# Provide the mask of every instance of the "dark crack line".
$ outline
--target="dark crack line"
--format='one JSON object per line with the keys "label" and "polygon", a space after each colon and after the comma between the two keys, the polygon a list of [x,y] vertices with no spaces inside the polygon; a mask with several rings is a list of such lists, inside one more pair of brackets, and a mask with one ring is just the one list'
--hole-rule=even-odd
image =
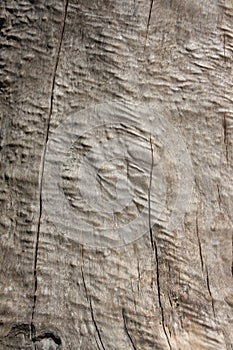
{"label": "dark crack line", "polygon": [[84,287],[86,298],[89,303],[89,298],[87,289],[85,280],[83,270],[81,266],[81,273]]}
{"label": "dark crack line", "polygon": [[140,291],[140,282],[141,278],[140,269],[139,259],[137,259],[137,269],[138,273],[137,286],[137,290],[139,294]]}
{"label": "dark crack line", "polygon": [[126,317],[125,313],[125,309],[123,307],[122,309],[122,315],[124,323],[124,329],[126,334],[129,339],[132,346],[134,350],[137,350],[136,345],[135,345],[133,340],[130,334],[128,329]]}
{"label": "dark crack line", "polygon": [[149,30],[149,29],[151,18],[152,11],[154,2],[154,0],[151,0],[150,5],[149,13],[147,22],[146,35],[144,47],[144,51],[147,43],[148,36]]}
{"label": "dark crack line", "polygon": [[94,313],[92,305],[91,299],[89,296],[89,301],[91,313],[92,320],[96,330],[98,337],[99,340],[103,349],[104,350],[105,350],[105,348],[102,340],[100,331],[95,320]]}
{"label": "dark crack line", "polygon": [[228,164],[229,158],[228,143],[228,138],[227,123],[226,113],[224,113],[223,120],[223,125],[224,137],[224,141],[226,153],[226,158]]}
{"label": "dark crack line", "polygon": [[155,247],[154,246],[153,235],[151,221],[151,197],[152,179],[153,175],[154,159],[154,153],[153,149],[152,140],[150,136],[150,141],[151,159],[151,165],[149,181],[148,192],[148,214],[149,222],[150,238],[153,251]]}
{"label": "dark crack line", "polygon": [[227,34],[223,33],[223,43],[224,57],[224,61],[226,64],[226,35]]}
{"label": "dark crack line", "polygon": [[218,198],[219,209],[221,210],[221,196],[219,186],[217,183]]}
{"label": "dark crack line", "polygon": [[208,269],[204,260],[202,251],[202,247],[200,237],[199,225],[198,220],[198,210],[196,213],[196,230],[198,242],[199,248],[200,258],[201,260],[202,272],[205,279],[205,273],[206,275],[206,283],[209,295],[211,299],[212,308],[213,314],[215,319],[216,318],[215,311],[214,302],[210,287],[209,278]]}
{"label": "dark crack line", "polygon": [[156,279],[157,283],[158,299],[160,309],[161,313],[161,318],[163,330],[168,344],[169,348],[172,349],[167,332],[165,326],[164,310],[163,307],[161,299],[160,279],[159,263],[158,254],[158,250],[156,242],[154,240],[154,249],[152,248],[154,251],[155,258],[156,264]]}
{"label": "dark crack line", "polygon": [[98,348],[98,350],[102,350],[101,349],[98,342],[96,338],[96,336],[94,336],[95,338],[96,344]]}
{"label": "dark crack line", "polygon": [[201,263],[202,273],[204,270],[204,264],[202,251],[202,247],[200,237],[199,229],[198,216],[198,211],[196,214],[196,229],[197,239],[198,241],[199,251]]}
{"label": "dark crack line", "polygon": [[41,226],[42,206],[42,187],[44,171],[46,151],[49,133],[50,123],[53,110],[54,94],[55,82],[56,76],[60,55],[61,49],[65,28],[66,19],[67,15],[68,3],[69,0],[64,0],[64,10],[62,22],[62,26],[60,38],[58,46],[53,74],[52,84],[50,98],[50,107],[47,125],[46,130],[44,146],[42,153],[41,164],[41,170],[39,184],[39,214],[37,230],[36,239],[35,249],[34,264],[34,293],[32,310],[31,317],[31,339],[34,335],[35,330],[34,323],[34,317],[37,298],[37,290],[38,282],[37,273],[38,251],[39,247],[40,231]]}
{"label": "dark crack line", "polygon": [[[96,322],[93,309],[91,298],[88,293],[86,283],[82,266],[81,267],[81,272],[84,288],[86,296],[86,298],[89,304],[90,308],[91,315],[92,321],[95,327],[98,338],[103,350],[106,350],[102,340],[100,331]],[[100,348],[96,338],[95,339],[99,350],[100,350]]]}
{"label": "dark crack line", "polygon": [[151,195],[152,179],[153,175],[154,159],[154,154],[152,140],[150,136],[151,161],[151,166],[149,183],[148,192],[148,207],[149,227],[150,237],[152,249],[153,250],[156,264],[156,279],[157,283],[158,301],[161,314],[162,327],[170,350],[172,349],[167,332],[165,326],[164,310],[163,307],[161,299],[160,278],[159,262],[158,253],[158,249],[157,245],[156,240],[153,239],[153,235],[151,219]]}
{"label": "dark crack line", "polygon": [[231,268],[232,276],[233,278],[233,236],[232,238],[232,264]]}
{"label": "dark crack line", "polygon": [[209,275],[207,265],[206,267],[206,281],[208,290],[211,300],[212,307],[214,318],[216,318],[214,303],[213,297],[212,294],[210,287],[209,279]]}

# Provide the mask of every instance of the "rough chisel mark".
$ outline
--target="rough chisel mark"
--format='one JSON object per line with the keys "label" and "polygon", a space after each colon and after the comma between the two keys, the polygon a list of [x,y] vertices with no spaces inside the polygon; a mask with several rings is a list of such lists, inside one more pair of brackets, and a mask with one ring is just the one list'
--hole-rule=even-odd
{"label": "rough chisel mark", "polygon": [[128,329],[126,317],[125,313],[125,309],[123,307],[122,309],[122,314],[124,325],[124,329],[126,334],[129,339],[132,346],[134,350],[137,350],[136,346],[130,334]]}
{"label": "rough chisel mark", "polygon": [[172,349],[167,332],[165,326],[164,310],[163,307],[161,299],[160,278],[159,260],[158,257],[158,249],[157,245],[156,240],[153,239],[153,232],[151,222],[151,188],[153,172],[154,162],[154,154],[152,140],[150,136],[151,161],[151,167],[149,183],[148,190],[148,210],[149,226],[150,238],[151,242],[152,250],[154,253],[155,260],[156,266],[156,277],[157,285],[158,299],[159,307],[161,312],[161,316],[162,326],[169,348]]}
{"label": "rough chisel mark", "polygon": [[153,6],[154,0],[151,0],[149,12],[147,23],[146,34],[145,42],[144,47],[144,51],[147,43],[147,40],[148,36],[150,23],[151,17]]}
{"label": "rough chisel mark", "polygon": [[34,323],[34,319],[35,309],[37,297],[37,284],[38,286],[37,271],[38,251],[39,245],[40,231],[42,211],[42,186],[44,170],[45,163],[46,147],[47,145],[51,118],[53,110],[54,94],[55,82],[56,76],[60,55],[61,48],[64,34],[68,5],[68,0],[64,0],[64,7],[61,32],[56,55],[54,68],[53,72],[50,99],[50,105],[49,114],[46,127],[45,136],[45,140],[43,149],[42,153],[41,164],[39,184],[39,215],[37,229],[35,248],[34,265],[34,293],[32,310],[31,317],[31,337],[33,337]]}

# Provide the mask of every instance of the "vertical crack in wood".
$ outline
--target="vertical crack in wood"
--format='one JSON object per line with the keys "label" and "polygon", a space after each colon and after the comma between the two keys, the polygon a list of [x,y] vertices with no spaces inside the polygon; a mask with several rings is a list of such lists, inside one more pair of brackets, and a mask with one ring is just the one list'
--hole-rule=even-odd
{"label": "vertical crack in wood", "polygon": [[226,158],[228,164],[229,158],[228,142],[228,133],[226,113],[224,113],[223,120],[223,125],[224,137],[224,141],[226,153]]}
{"label": "vertical crack in wood", "polygon": [[137,290],[139,294],[140,291],[140,282],[141,278],[140,269],[139,259],[137,259],[137,269],[138,273],[137,286]]}
{"label": "vertical crack in wood", "polygon": [[152,181],[154,162],[154,154],[152,140],[150,136],[151,161],[151,166],[149,183],[148,192],[148,208],[149,226],[150,238],[151,242],[152,250],[154,253],[155,260],[156,266],[156,278],[157,284],[158,300],[159,306],[161,313],[161,318],[163,331],[168,345],[170,350],[172,350],[171,344],[169,340],[168,334],[166,330],[165,325],[164,311],[161,299],[160,278],[160,272],[158,254],[158,249],[157,244],[155,239],[153,239],[153,235],[151,219],[151,193]]}
{"label": "vertical crack in wood", "polygon": [[83,269],[81,265],[81,274],[83,282],[85,293],[87,301],[89,302],[89,298],[87,289],[85,280],[84,275]]}
{"label": "vertical crack in wood", "polygon": [[124,329],[126,334],[129,339],[132,346],[134,350],[137,350],[136,346],[130,334],[128,329],[126,317],[125,313],[125,309],[123,307],[122,309],[122,314],[124,325]]}
{"label": "vertical crack in wood", "polygon": [[226,35],[227,34],[223,33],[223,43],[224,57],[224,61],[226,64]]}
{"label": "vertical crack in wood", "polygon": [[232,276],[233,278],[233,236],[232,238],[232,264],[231,268]]}
{"label": "vertical crack in wood", "polygon": [[106,350],[103,343],[101,336],[101,334],[95,319],[94,314],[93,308],[92,305],[91,297],[89,297],[89,301],[91,313],[92,320],[96,330],[98,337],[99,340],[103,349],[104,350]]}
{"label": "vertical crack in wood", "polygon": [[208,269],[204,260],[203,254],[202,251],[202,247],[201,243],[199,227],[198,218],[198,211],[197,209],[196,216],[196,231],[198,243],[200,256],[201,264],[202,268],[203,276],[205,275],[204,272],[206,272],[206,283],[209,295],[211,299],[212,310],[213,312],[214,318],[216,318],[214,303],[214,302],[210,287],[209,278]]}
{"label": "vertical crack in wood", "polygon": [[147,43],[147,40],[148,36],[150,23],[152,11],[154,2],[154,0],[151,0],[150,5],[149,13],[147,22],[146,35],[144,47],[144,51]]}
{"label": "vertical crack in wood", "polygon": [[154,154],[152,140],[150,135],[150,141],[151,159],[151,165],[149,181],[148,192],[148,212],[149,226],[150,236],[151,244],[153,251],[155,248],[154,243],[155,243],[153,239],[153,235],[151,221],[151,195],[152,179],[153,175],[154,159]]}
{"label": "vertical crack in wood", "polygon": [[[220,190],[218,183],[217,186],[218,196],[217,198],[219,206],[220,212],[222,209],[222,200]],[[231,267],[231,273],[233,278],[233,235],[232,237],[232,243],[231,241],[232,247],[232,251],[231,262],[232,260]],[[230,219],[228,212],[227,214],[229,219]]]}
{"label": "vertical crack in wood", "polygon": [[42,187],[44,171],[45,159],[47,145],[49,133],[50,123],[53,110],[54,94],[55,82],[56,76],[60,55],[61,49],[65,28],[68,6],[68,0],[64,0],[64,8],[63,13],[61,33],[58,45],[54,68],[53,72],[50,99],[50,106],[48,119],[46,127],[45,136],[45,140],[43,149],[42,153],[41,164],[39,184],[39,215],[37,229],[35,248],[34,265],[34,290],[33,303],[31,317],[31,324],[30,337],[32,338],[35,331],[34,322],[34,317],[37,298],[37,290],[38,282],[37,273],[38,251],[39,247],[40,225],[41,227],[42,205]]}
{"label": "vertical crack in wood", "polygon": [[[103,343],[100,331],[98,327],[97,323],[95,319],[94,312],[90,295],[89,296],[88,292],[84,275],[84,272],[82,266],[81,267],[81,272],[84,288],[86,296],[86,298],[89,304],[91,316],[92,321],[96,330],[96,331],[98,338],[103,350],[107,350],[106,349]],[[97,339],[95,338],[98,349],[101,350],[98,343]],[[83,256],[82,257],[83,259]]]}
{"label": "vertical crack in wood", "polygon": [[219,208],[221,211],[221,196],[219,186],[217,183],[218,198],[217,196],[218,200]]}
{"label": "vertical crack in wood", "polygon": [[202,247],[200,239],[199,227],[198,218],[198,210],[196,213],[196,231],[198,243],[199,249],[200,258],[201,262],[202,274],[204,271],[204,264],[203,260]]}
{"label": "vertical crack in wood", "polygon": [[214,303],[214,301],[210,287],[209,279],[209,275],[207,265],[206,267],[206,279],[208,291],[211,299],[212,308],[214,317],[215,319],[216,317]]}
{"label": "vertical crack in wood", "polygon": [[[203,275],[204,275],[204,270],[206,274],[206,284],[207,288],[211,301],[211,305],[214,318],[217,323],[216,316],[215,307],[214,303],[214,299],[211,291],[209,277],[209,272],[206,263],[205,263],[202,251],[202,247],[200,238],[200,234],[198,220],[198,211],[197,209],[196,216],[196,229],[198,242],[200,255],[201,262]],[[218,185],[217,185],[219,197],[219,207],[221,202],[219,189]],[[224,336],[224,332],[222,328],[221,330]]]}

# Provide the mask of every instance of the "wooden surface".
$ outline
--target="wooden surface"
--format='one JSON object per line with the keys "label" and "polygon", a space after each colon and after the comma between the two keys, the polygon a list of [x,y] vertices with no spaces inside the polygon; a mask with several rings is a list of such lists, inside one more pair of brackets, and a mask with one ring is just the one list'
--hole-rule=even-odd
{"label": "wooden surface", "polygon": [[[231,350],[233,346],[232,222],[233,216],[232,151],[233,121],[232,59],[233,39],[233,0],[216,0],[102,1],[72,0],[60,1],[7,0],[1,2],[1,76],[0,85],[1,97],[0,243],[1,247],[0,268],[0,349],[58,349],[107,350],[129,349],[184,350],[194,349]],[[44,209],[42,196],[47,144],[56,130],[72,113],[77,115],[90,106],[100,103],[108,104],[112,101],[128,104],[153,103],[157,110],[182,136],[192,161],[193,189],[186,213],[178,226],[167,228],[161,219],[137,240],[121,247],[91,248],[66,235],[62,227],[50,220]],[[172,168],[165,166],[164,175],[168,180]],[[166,164],[172,164],[171,156]],[[175,185],[173,177],[171,188]]]}

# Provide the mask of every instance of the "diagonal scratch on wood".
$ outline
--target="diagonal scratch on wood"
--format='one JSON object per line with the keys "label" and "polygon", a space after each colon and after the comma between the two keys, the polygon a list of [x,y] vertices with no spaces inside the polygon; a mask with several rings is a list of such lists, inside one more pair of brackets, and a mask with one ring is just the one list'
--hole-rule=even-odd
{"label": "diagonal scratch on wood", "polygon": [[41,162],[40,176],[39,183],[39,215],[37,229],[34,258],[34,293],[32,310],[31,317],[31,339],[35,331],[34,322],[34,317],[37,298],[37,290],[38,282],[37,273],[38,251],[39,247],[40,231],[41,226],[42,206],[42,187],[44,171],[46,151],[49,133],[50,123],[53,110],[54,96],[55,81],[60,55],[64,35],[68,6],[68,0],[64,0],[64,7],[62,21],[62,25],[60,37],[57,49],[57,55],[56,53],[55,63],[53,71],[52,82],[50,97],[50,105],[49,114],[46,127],[45,134],[45,138],[44,145],[42,153]]}
{"label": "diagonal scratch on wood", "polygon": [[152,140],[150,136],[151,161],[151,165],[150,176],[148,191],[148,208],[149,226],[150,238],[151,242],[152,250],[154,253],[155,260],[156,266],[156,278],[157,284],[158,300],[159,306],[161,313],[161,318],[163,331],[168,345],[170,350],[172,349],[170,341],[166,330],[165,325],[164,311],[161,299],[160,277],[159,261],[158,254],[158,249],[157,244],[155,239],[153,239],[153,235],[151,219],[151,193],[152,181],[154,162],[154,154]]}
{"label": "diagonal scratch on wood", "polygon": [[150,5],[149,13],[147,22],[146,35],[144,47],[144,51],[147,43],[147,40],[148,36],[150,23],[152,11],[154,2],[154,0],[151,0]]}

